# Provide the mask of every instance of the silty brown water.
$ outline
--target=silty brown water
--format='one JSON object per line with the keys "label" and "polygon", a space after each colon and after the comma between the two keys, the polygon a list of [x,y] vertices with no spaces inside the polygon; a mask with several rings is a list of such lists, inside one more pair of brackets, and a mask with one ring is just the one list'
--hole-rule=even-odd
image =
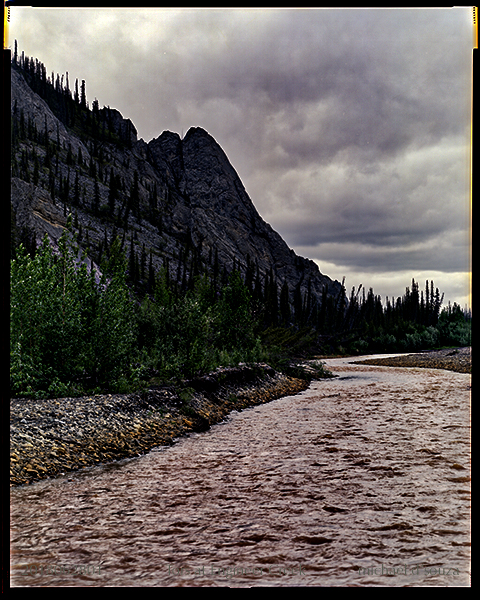
{"label": "silty brown water", "polygon": [[469,586],[470,552],[470,375],[430,369],[408,369],[348,364],[350,359],[332,359],[326,362],[339,378],[314,382],[306,392],[230,415],[225,422],[142,457],[91,468],[65,477],[11,490],[11,586],[404,586]]}

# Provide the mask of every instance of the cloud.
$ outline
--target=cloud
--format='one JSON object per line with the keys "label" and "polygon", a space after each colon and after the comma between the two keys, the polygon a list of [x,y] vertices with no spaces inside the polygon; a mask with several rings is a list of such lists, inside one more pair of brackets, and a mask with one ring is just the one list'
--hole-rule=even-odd
{"label": "cloud", "polygon": [[[202,126],[219,142],[239,174],[257,209],[298,253],[307,252],[310,258],[358,271],[404,273],[417,268],[449,273],[463,269],[468,255],[469,165],[469,137],[471,90],[471,12],[469,8],[433,10],[308,10],[229,9],[49,10],[13,8],[11,37],[19,39],[19,48],[43,61],[49,70],[64,72],[87,81],[87,97],[116,108],[133,121],[140,135],[148,141],[166,129],[185,133],[190,126]],[[21,25],[14,17],[21,10]]]}

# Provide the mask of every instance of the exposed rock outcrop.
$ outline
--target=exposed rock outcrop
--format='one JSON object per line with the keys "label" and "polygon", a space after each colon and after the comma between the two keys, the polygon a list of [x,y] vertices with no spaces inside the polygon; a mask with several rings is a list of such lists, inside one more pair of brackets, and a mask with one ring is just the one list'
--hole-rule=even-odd
{"label": "exposed rock outcrop", "polygon": [[122,238],[125,250],[150,259],[154,271],[166,265],[172,277],[180,281],[196,272],[231,271],[234,266],[245,274],[247,268],[263,281],[268,273],[275,278],[279,291],[284,282],[288,284],[292,306],[295,287],[305,295],[308,291],[320,302],[322,291],[327,286],[329,295],[338,295],[341,285],[322,274],[314,262],[298,256],[257,212],[238,175],[219,144],[202,127],[191,128],[182,140],[178,134],[166,131],[148,143],[138,139],[134,125],[116,110],[109,107],[91,111],[78,105],[67,95],[62,109],[62,95],[54,96],[55,103],[45,91],[45,100],[33,89],[27,72],[13,64],[12,69],[12,123],[13,127],[12,206],[17,231],[28,229],[34,233],[38,244],[46,232],[55,244],[66,225],[66,215],[72,214],[71,232],[96,263],[116,235]]}

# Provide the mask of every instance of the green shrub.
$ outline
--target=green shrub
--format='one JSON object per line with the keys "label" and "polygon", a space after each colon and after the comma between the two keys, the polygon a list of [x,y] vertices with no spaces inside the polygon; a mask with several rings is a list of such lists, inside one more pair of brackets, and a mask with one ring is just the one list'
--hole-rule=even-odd
{"label": "green shrub", "polygon": [[368,350],[369,346],[368,342],[364,339],[360,339],[354,342],[353,342],[350,348],[352,353],[355,354],[366,354]]}
{"label": "green shrub", "polygon": [[126,369],[131,357],[135,336],[133,326],[133,306],[125,282],[124,269],[117,267],[108,278],[104,275],[100,279],[94,270],[88,271],[86,264],[80,260],[77,249],[69,247],[65,233],[60,240],[57,255],[53,250],[46,236],[34,258],[29,257],[22,245],[17,250],[16,256],[11,265],[10,340],[11,368],[11,392],[16,395],[30,395],[41,392],[48,395],[64,395],[77,386],[104,387]]}
{"label": "green shrub", "polygon": [[237,271],[233,271],[230,276],[228,283],[223,289],[220,301],[216,307],[216,314],[218,330],[218,336],[216,342],[217,347],[229,350],[235,348],[240,348],[247,351],[254,347],[257,341],[254,331],[254,320],[251,313],[251,307],[252,301],[250,292],[243,282],[240,275]]}

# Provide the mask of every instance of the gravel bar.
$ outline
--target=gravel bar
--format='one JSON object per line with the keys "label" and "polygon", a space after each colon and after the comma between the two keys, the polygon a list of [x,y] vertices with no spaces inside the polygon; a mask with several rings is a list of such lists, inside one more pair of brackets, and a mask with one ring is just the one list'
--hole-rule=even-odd
{"label": "gravel bar", "polygon": [[367,359],[359,361],[354,361],[354,364],[364,364],[384,366],[406,367],[432,368],[449,370],[462,373],[471,373],[471,347],[462,347],[458,348],[428,351],[415,354],[409,354],[393,357],[371,359]]}
{"label": "gravel bar", "polygon": [[56,476],[97,464],[144,454],[155,447],[174,443],[175,439],[194,431],[203,431],[226,418],[229,412],[268,402],[277,398],[298,393],[308,387],[308,381],[290,377],[276,372],[266,364],[230,368],[220,368],[206,376],[187,381],[180,387],[156,387],[141,392],[124,395],[107,394],[74,398],[40,399],[11,399],[10,404],[10,486],[17,486]]}

